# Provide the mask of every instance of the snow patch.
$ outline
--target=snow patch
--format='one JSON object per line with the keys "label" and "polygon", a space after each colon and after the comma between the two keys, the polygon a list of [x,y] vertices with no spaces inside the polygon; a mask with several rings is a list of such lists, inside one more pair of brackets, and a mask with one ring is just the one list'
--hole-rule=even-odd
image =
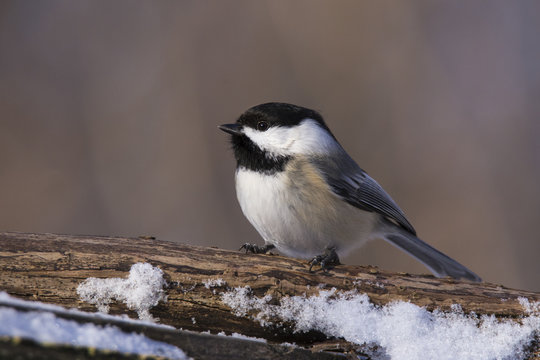
{"label": "snow patch", "polygon": [[262,298],[260,298],[251,295],[251,289],[248,285],[244,287],[238,287],[230,291],[222,293],[222,301],[232,309],[233,313],[237,316],[246,316],[248,312],[255,310],[259,312],[254,318],[263,326],[271,325],[272,323],[264,320],[271,317],[271,311],[275,308],[267,303],[272,299],[271,295],[267,295]]}
{"label": "snow patch", "polygon": [[[250,315],[264,326],[270,325],[276,322],[291,322],[296,332],[318,330],[332,337],[340,337],[359,345],[381,346],[391,359],[469,359],[480,360],[503,359],[520,359],[526,356],[524,349],[531,343],[540,330],[540,315],[530,313],[519,322],[508,320],[499,320],[492,316],[478,316],[474,314],[464,314],[459,305],[453,306],[450,312],[436,311],[432,312],[411,303],[399,301],[383,306],[377,306],[371,303],[367,295],[355,291],[339,292],[335,290],[321,290],[318,296],[298,296],[281,298],[279,305],[268,304],[271,299],[269,295],[259,298],[253,295],[248,286],[236,288],[222,294],[222,300],[238,316]],[[521,300],[522,305],[535,309],[528,301]]]}
{"label": "snow patch", "polygon": [[383,289],[385,288],[385,285],[383,283],[371,281],[372,280],[366,280],[358,279],[354,281],[353,280],[353,284],[357,286],[361,286],[362,284],[366,284],[372,287]]}
{"label": "snow patch", "polygon": [[163,278],[163,274],[162,270],[147,263],[137,263],[131,266],[129,275],[127,279],[117,278],[88,278],[80,284],[77,289],[77,293],[81,300],[96,305],[99,311],[108,313],[109,309],[109,304],[115,301],[124,302],[129,309],[136,311],[140,319],[151,321],[154,320],[149,310],[161,301],[166,302],[167,297],[163,288],[167,283]]}
{"label": "snow patch", "polygon": [[59,315],[66,314],[72,314],[78,316],[108,320],[132,324],[144,325],[148,327],[175,329],[173,326],[163,324],[159,324],[151,321],[131,319],[126,314],[116,315],[111,315],[103,313],[90,313],[73,308],[69,309],[56,305],[48,304],[35,301],[28,301],[15,298],[4,292],[0,292],[0,306],[17,307],[21,307],[28,311],[44,311]]}
{"label": "snow patch", "polygon": [[234,332],[230,335],[228,335],[223,331],[220,332],[216,334],[219,336],[229,336],[235,338],[259,342],[263,343],[267,343],[267,340],[262,338],[252,337],[248,336],[238,333]]}
{"label": "snow patch", "polygon": [[204,286],[208,289],[212,288],[213,287],[220,287],[226,285],[226,280],[225,282],[222,278],[219,278],[215,279],[210,279],[203,281]]}
{"label": "snow patch", "polygon": [[[134,333],[127,333],[113,326],[100,326],[89,323],[80,324],[75,321],[60,318],[49,312],[39,311],[22,311],[0,306],[0,336],[25,338],[40,343],[48,343],[68,345],[78,347],[91,347],[103,350],[107,350],[151,356],[157,356],[180,360],[187,360],[188,358],[182,350],[175,346],[162,342],[150,339],[143,335]],[[17,306],[36,303],[17,300]],[[6,300],[10,298],[7,294],[1,292],[2,300]]]}
{"label": "snow patch", "polygon": [[518,300],[520,304],[524,309],[526,313],[534,315],[540,316],[540,301],[531,303],[527,298],[523,297],[519,297]]}

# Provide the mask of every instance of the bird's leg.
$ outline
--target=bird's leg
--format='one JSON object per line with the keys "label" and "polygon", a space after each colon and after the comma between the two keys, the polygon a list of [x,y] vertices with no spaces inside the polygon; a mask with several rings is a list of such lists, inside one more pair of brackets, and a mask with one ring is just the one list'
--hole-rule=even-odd
{"label": "bird's leg", "polygon": [[320,264],[322,270],[327,271],[332,268],[332,265],[339,265],[340,261],[335,247],[328,247],[323,254],[316,256],[309,262],[310,266],[309,271],[312,272],[312,267],[317,264]]}
{"label": "bird's leg", "polygon": [[239,250],[245,249],[245,253],[247,254],[249,252],[256,254],[264,254],[275,247],[274,245],[270,244],[266,244],[263,246],[259,246],[255,244],[247,243],[246,243],[241,246]]}

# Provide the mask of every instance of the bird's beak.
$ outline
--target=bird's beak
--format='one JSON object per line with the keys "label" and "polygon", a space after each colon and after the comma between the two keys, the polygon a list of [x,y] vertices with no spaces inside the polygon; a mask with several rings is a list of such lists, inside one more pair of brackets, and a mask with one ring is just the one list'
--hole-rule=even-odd
{"label": "bird's beak", "polygon": [[242,125],[234,123],[235,124],[226,124],[218,126],[219,129],[232,135],[236,135],[238,136],[243,135],[242,129],[243,129]]}

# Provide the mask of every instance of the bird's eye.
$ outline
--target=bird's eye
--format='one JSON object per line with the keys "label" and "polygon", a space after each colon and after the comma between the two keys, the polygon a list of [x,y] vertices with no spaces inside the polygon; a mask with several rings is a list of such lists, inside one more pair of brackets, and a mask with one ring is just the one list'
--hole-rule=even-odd
{"label": "bird's eye", "polygon": [[262,131],[266,131],[268,128],[268,123],[265,121],[259,121],[257,124],[257,130]]}

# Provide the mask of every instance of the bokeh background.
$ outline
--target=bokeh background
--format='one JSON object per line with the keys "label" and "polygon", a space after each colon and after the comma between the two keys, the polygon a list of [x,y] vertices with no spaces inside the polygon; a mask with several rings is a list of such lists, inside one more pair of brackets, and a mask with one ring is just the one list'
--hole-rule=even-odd
{"label": "bokeh background", "polygon": [[[215,126],[234,121],[246,108],[267,101],[285,101],[320,110],[344,147],[399,203],[424,240],[471,268],[486,280],[512,287],[540,291],[540,190],[540,1],[315,1],[311,0],[243,1],[91,1],[0,1],[0,230],[136,236],[153,235],[161,239],[234,249],[246,241],[263,243],[242,214],[234,194],[234,162],[226,136]],[[420,264],[382,241],[372,242],[344,259],[346,263],[371,264],[398,271],[427,272]]]}

